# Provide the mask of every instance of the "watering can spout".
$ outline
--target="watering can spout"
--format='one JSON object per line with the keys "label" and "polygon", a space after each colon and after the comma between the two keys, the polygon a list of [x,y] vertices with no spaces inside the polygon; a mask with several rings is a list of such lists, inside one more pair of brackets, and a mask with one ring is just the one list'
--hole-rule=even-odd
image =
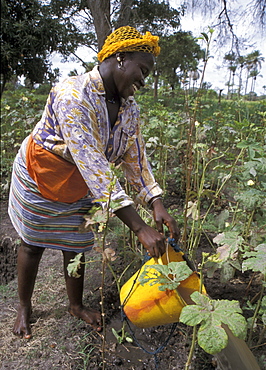
{"label": "watering can spout", "polygon": [[245,342],[245,341],[234,336],[230,330],[227,325],[222,325],[227,334],[228,338],[228,343],[226,347],[222,351],[215,355],[218,365],[219,370],[261,370],[255,358]]}

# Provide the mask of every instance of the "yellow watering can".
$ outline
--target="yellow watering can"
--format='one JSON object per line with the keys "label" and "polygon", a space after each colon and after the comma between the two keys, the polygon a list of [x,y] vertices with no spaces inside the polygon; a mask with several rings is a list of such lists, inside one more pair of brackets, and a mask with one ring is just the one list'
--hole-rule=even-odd
{"label": "yellow watering can", "polygon": [[[122,286],[120,294],[120,302],[128,319],[135,325],[141,328],[145,328],[172,323],[179,321],[180,314],[183,307],[188,304],[194,304],[189,297],[194,291],[200,291],[200,282],[198,274],[194,271],[187,279],[183,280],[177,288],[173,290],[168,289],[163,291],[159,290],[160,283],[151,286],[147,283],[141,286],[138,278],[145,268],[145,266],[160,264],[166,265],[170,262],[179,262],[184,261],[184,252],[176,252],[168,243],[166,252],[160,259],[152,258],[142,266],[142,268],[138,271]],[[148,275],[154,275],[155,269],[149,268]],[[201,292],[207,294],[204,286]]]}

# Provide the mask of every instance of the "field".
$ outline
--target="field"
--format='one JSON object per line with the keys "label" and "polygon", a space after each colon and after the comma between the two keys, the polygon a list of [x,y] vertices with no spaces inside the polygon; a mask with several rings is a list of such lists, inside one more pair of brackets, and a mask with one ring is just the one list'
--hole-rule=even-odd
{"label": "field", "polygon": [[[266,107],[265,100],[247,102],[241,99],[219,101],[215,94],[188,95],[180,91],[174,95],[162,90],[156,102],[148,92],[137,97],[144,121],[143,132],[147,145],[147,151],[156,178],[164,190],[164,203],[181,227],[182,235],[179,243],[199,268],[208,293],[214,301],[237,301],[247,323],[247,334],[245,339],[261,368],[265,367],[265,349],[266,301],[264,292],[266,269],[265,262],[266,242],[266,162],[265,139]],[[106,319],[106,333],[104,337],[91,331],[85,324],[67,315],[67,304],[61,265],[61,253],[46,249],[40,269],[33,300],[33,339],[27,342],[13,337],[11,330],[16,313],[17,296],[16,289],[16,274],[10,265],[15,258],[18,241],[7,215],[8,190],[13,159],[24,137],[29,134],[41,115],[46,97],[36,91],[20,90],[6,92],[2,97],[1,122],[1,149],[2,155],[1,178],[1,216],[1,252],[2,256],[1,275],[1,369],[45,368],[66,369],[100,369],[104,360],[106,369],[155,369],[154,356],[138,348],[135,343],[129,343],[119,331],[121,327],[117,278],[121,284],[139,268],[142,258],[142,248],[127,230],[114,218],[103,224],[107,239],[99,236],[98,245],[102,248],[111,247],[115,250],[117,259],[105,267],[105,279],[103,287],[101,274],[103,265],[96,251],[86,257],[91,263],[87,264],[85,299],[94,308],[99,306],[101,287],[104,292],[104,311]],[[179,322],[166,347],[158,355],[158,369],[184,369],[191,349],[193,327]],[[168,325],[144,330],[134,329],[136,337],[151,353],[163,343],[172,326]],[[190,369],[218,369],[216,354],[209,354],[197,345],[191,357]],[[138,210],[147,223],[152,223],[150,212],[142,207]],[[5,279],[8,269],[11,279]]]}

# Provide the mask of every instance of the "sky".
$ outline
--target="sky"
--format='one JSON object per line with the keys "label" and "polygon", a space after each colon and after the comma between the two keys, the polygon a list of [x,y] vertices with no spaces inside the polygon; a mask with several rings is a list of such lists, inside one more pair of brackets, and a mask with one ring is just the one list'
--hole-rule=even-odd
{"label": "sky", "polygon": [[[240,55],[246,55],[255,50],[259,50],[265,59],[262,64],[262,68],[256,82],[255,92],[259,95],[266,94],[263,88],[266,84],[266,36],[254,29],[251,24],[253,18],[246,16],[241,18],[242,12],[250,0],[231,0],[227,3],[234,7],[228,9],[235,12],[235,22],[233,26],[234,31],[239,38],[247,40],[245,47],[240,50]],[[230,45],[219,46],[216,40],[217,32],[215,27],[210,48],[210,53],[211,57],[208,62],[205,74],[204,81],[211,83],[211,88],[217,91],[223,89],[226,94],[227,91],[228,71],[223,59],[225,54],[231,51]],[[217,15],[219,11],[213,11],[213,15],[204,16],[199,12],[192,15],[189,11],[186,16],[181,17],[181,29],[185,31],[191,31],[194,37],[200,37],[202,32],[208,32],[208,28],[218,23]],[[59,54],[55,54],[52,59],[52,68],[59,68],[61,76],[60,80],[68,76],[69,71],[76,69],[79,74],[84,73],[84,69],[79,61],[74,61],[63,63]],[[95,54],[88,48],[81,48],[77,50],[77,55],[87,62],[92,61]],[[179,0],[170,0],[171,7],[178,7],[182,1]],[[199,44],[204,47],[200,39]],[[201,69],[202,65],[198,67]]]}

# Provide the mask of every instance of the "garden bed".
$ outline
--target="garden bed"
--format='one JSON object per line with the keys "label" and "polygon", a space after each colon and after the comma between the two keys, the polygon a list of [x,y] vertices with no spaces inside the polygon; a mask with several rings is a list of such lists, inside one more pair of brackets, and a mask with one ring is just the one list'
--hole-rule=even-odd
{"label": "garden bed", "polygon": [[[83,322],[70,316],[67,311],[67,300],[63,275],[62,260],[61,252],[46,249],[41,263],[33,297],[32,331],[34,337],[30,340],[22,340],[12,335],[12,327],[16,316],[17,300],[17,281],[16,277],[4,285],[2,277],[0,308],[1,336],[0,342],[1,352],[0,356],[1,364],[1,369],[37,369],[41,368],[52,369],[102,369],[102,337]],[[113,334],[112,329],[118,331],[121,327],[119,300],[116,285],[111,273],[107,271],[105,286],[106,340],[105,353],[106,369],[155,369],[155,357],[145,352],[132,343],[119,344]],[[261,285],[259,274],[247,273],[237,275],[227,283],[221,283],[217,272],[213,279],[205,279],[206,288],[211,297],[215,299],[231,299],[238,300],[242,306],[248,300],[255,299]],[[165,348],[158,355],[158,369],[184,369],[190,346],[192,330],[184,325],[179,323]],[[101,278],[101,267],[99,262],[86,265],[86,275],[84,295],[86,304],[99,309]],[[170,332],[173,325],[167,325],[144,330],[133,328],[135,334],[139,341],[148,351],[152,352],[162,344]],[[9,240],[10,250],[16,250],[17,235],[11,224],[7,215],[7,203],[2,201],[2,222],[1,239]],[[212,369],[218,369],[215,357],[207,354],[202,349],[196,349],[191,368],[195,370]],[[251,350],[263,368],[262,362],[266,347],[260,346]],[[113,242],[114,248],[119,256],[114,263],[114,268],[118,271],[122,269],[125,261],[119,254],[119,250]],[[206,241],[200,248],[208,250],[209,246]],[[249,312],[245,310],[245,315],[249,316]]]}

